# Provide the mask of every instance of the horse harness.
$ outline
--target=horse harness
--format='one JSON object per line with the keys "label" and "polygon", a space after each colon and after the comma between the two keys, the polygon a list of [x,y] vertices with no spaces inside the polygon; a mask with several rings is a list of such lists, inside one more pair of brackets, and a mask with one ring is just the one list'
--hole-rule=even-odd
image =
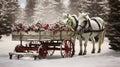
{"label": "horse harness", "polygon": [[[100,29],[100,25],[98,21],[95,19],[90,19],[93,20],[98,24],[99,28],[99,30],[92,30],[92,29],[91,25],[90,20],[86,20],[82,22],[84,22],[84,25],[82,26],[77,23],[79,23],[79,22],[76,18],[75,16],[72,16],[74,19],[76,23],[76,26],[73,28],[72,29],[73,22],[71,18],[68,18],[67,23],[68,21],[68,24],[74,33],[74,35],[77,34],[86,33],[90,33],[91,36],[92,34],[92,32],[100,32],[104,30],[105,29]],[[82,29],[78,31],[77,28],[80,26],[81,28]],[[86,29],[86,27],[88,23],[88,27]]]}
{"label": "horse harness", "polygon": [[75,19],[76,25],[74,28],[75,31],[77,31],[78,23],[79,22],[76,18],[75,16],[71,16]]}
{"label": "horse harness", "polygon": [[[103,27],[101,30],[99,22],[95,19],[90,19],[93,20],[98,24],[99,28],[99,30],[92,30],[92,29],[91,25],[90,20],[88,20],[82,21],[86,24],[83,25],[85,26],[77,25],[81,27],[84,33],[93,32],[100,32],[104,30]],[[88,22],[88,27],[86,29],[87,24]],[[81,31],[81,30],[80,29],[80,31]]]}

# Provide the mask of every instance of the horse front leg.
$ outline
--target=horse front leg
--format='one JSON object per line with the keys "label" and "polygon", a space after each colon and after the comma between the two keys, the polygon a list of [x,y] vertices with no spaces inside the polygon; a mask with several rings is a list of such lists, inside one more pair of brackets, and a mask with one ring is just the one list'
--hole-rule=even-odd
{"label": "horse front leg", "polygon": [[73,55],[75,54],[75,44],[76,36],[72,37],[71,39],[74,45],[73,52],[72,56]]}
{"label": "horse front leg", "polygon": [[78,38],[79,39],[80,49],[79,55],[82,55],[83,54],[82,43],[82,39],[80,35]]}
{"label": "horse front leg", "polygon": [[88,36],[85,40],[84,47],[84,51],[83,55],[86,55],[87,51],[86,49],[87,47],[87,43],[89,39]]}

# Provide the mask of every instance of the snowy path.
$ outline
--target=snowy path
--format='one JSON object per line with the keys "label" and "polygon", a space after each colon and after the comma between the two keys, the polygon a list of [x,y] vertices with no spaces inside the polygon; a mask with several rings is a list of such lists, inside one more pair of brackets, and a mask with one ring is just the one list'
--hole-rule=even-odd
{"label": "snowy path", "polygon": [[[79,56],[77,55],[79,50],[78,40],[77,42],[76,40],[76,44],[77,44],[75,49],[76,51],[76,53],[74,57],[70,58],[61,58],[60,54],[59,52],[55,52],[55,53],[56,54],[51,57],[47,57],[46,59],[38,60],[40,59],[36,60],[33,60],[33,58],[27,57],[21,58],[20,60],[14,59],[10,60],[8,54],[8,53],[13,51],[15,46],[18,44],[19,44],[19,42],[13,41],[11,41],[11,36],[9,37],[3,36],[3,37],[0,41],[0,67],[120,67],[120,52],[116,52],[109,49],[107,48],[109,47],[108,44],[109,42],[106,37],[104,44],[102,46],[102,52],[100,54],[96,53],[97,54],[92,54],[90,53],[91,49],[90,46],[91,48],[91,44],[89,41],[89,46],[87,47],[88,53],[86,56]],[[97,47],[97,44],[96,45]]]}

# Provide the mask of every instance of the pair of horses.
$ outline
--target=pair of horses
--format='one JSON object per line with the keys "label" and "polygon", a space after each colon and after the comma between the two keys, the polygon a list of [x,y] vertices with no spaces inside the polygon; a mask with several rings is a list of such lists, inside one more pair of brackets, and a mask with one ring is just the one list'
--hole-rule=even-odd
{"label": "pair of horses", "polygon": [[[105,35],[105,24],[103,20],[104,19],[102,19],[99,17],[92,17],[91,19],[87,13],[79,13],[79,14],[78,18],[76,15],[64,14],[63,15],[60,21],[61,22],[62,22],[68,26],[72,31],[74,33],[72,39],[72,40],[75,44],[75,39],[77,38],[79,40],[80,44],[80,50],[79,55],[86,55],[87,51],[87,49],[86,51],[88,41],[90,40],[92,41],[92,45],[93,45],[91,53],[95,53],[95,44],[96,40],[95,42],[95,37],[98,36],[98,51],[96,52],[100,53],[101,51],[101,44],[103,43]],[[85,41],[83,46],[82,42],[83,38]],[[83,49],[82,47],[84,47],[84,51]]]}

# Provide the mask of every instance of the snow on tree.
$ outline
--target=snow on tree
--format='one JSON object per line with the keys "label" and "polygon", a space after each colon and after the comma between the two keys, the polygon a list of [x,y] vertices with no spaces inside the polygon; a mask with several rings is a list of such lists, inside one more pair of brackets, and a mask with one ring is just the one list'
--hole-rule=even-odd
{"label": "snow on tree", "polygon": [[109,20],[111,22],[119,22],[120,20],[120,0],[109,0],[109,5],[110,9]]}
{"label": "snow on tree", "polygon": [[71,4],[70,2],[70,14],[74,14],[79,15],[77,14],[83,10],[82,8],[82,5],[85,0],[81,1],[83,0],[70,0]]}
{"label": "snow on tree", "polygon": [[36,2],[36,0],[26,0],[26,6],[24,11],[25,11],[24,21],[25,20],[24,22],[27,23],[32,23],[33,21],[34,10]]}
{"label": "snow on tree", "polygon": [[19,8],[16,14],[16,21],[14,22],[18,23],[22,23],[25,22],[25,9],[21,8]]}
{"label": "snow on tree", "polygon": [[58,16],[58,12],[55,11],[56,6],[58,3],[56,1],[52,0],[36,0],[35,10],[34,8],[35,12],[34,13],[34,20],[35,22],[40,21],[43,23],[53,23],[57,21],[55,21]]}
{"label": "snow on tree", "polygon": [[89,13],[91,17],[96,16],[98,16],[104,19],[105,20],[109,19],[108,18],[109,11],[108,13],[109,9],[108,4],[108,1],[106,0],[86,0],[82,1],[81,7],[79,9],[84,12],[88,12]]}
{"label": "snow on tree", "polygon": [[18,7],[19,7],[18,2],[18,0],[0,0],[0,34],[4,34],[12,32],[11,31],[11,23],[15,21],[16,17],[15,15]]}
{"label": "snow on tree", "polygon": [[110,13],[109,14],[109,22],[107,26],[108,26],[107,29],[107,34],[110,36],[108,37],[110,41],[109,45],[111,46],[111,49],[118,50],[120,50],[120,44],[119,46],[120,42],[120,35],[119,37],[120,33],[120,28],[119,30],[120,26],[120,16],[119,18],[120,14],[120,8],[119,10],[120,6],[120,0],[109,0]]}

